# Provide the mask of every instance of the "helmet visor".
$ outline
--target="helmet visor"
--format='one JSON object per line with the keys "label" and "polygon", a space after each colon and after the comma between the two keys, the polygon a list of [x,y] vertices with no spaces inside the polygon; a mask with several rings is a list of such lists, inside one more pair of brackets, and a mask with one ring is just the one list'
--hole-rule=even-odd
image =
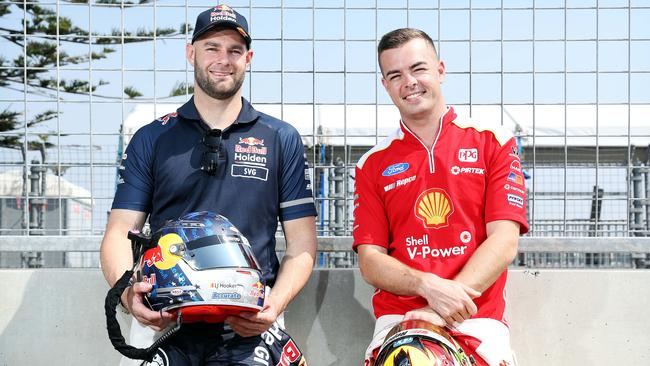
{"label": "helmet visor", "polygon": [[186,250],[183,257],[190,266],[196,270],[201,270],[219,268],[247,268],[256,270],[260,270],[260,266],[255,259],[250,246],[242,240],[241,236],[235,235],[213,235],[188,242],[184,245]]}

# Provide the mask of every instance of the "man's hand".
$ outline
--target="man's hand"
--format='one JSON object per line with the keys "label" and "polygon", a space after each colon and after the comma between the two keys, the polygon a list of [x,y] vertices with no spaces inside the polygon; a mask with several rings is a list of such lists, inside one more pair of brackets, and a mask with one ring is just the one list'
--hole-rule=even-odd
{"label": "man's hand", "polygon": [[146,294],[151,291],[152,285],[145,282],[137,282],[125,290],[121,296],[121,300],[124,305],[138,322],[151,328],[157,331],[163,331],[169,324],[175,320],[172,314],[167,312],[159,312],[153,311],[145,304],[143,299]]}
{"label": "man's hand", "polygon": [[404,320],[421,320],[426,321],[434,325],[442,327],[448,326],[445,320],[437,314],[434,310],[427,306],[421,308],[412,310],[408,312],[404,315]]}
{"label": "man's hand", "polygon": [[230,316],[225,319],[225,323],[229,325],[233,330],[234,332],[243,337],[250,337],[259,335],[268,330],[281,312],[271,299],[271,297],[266,299],[263,309],[259,313],[247,312],[243,312],[236,316]]}
{"label": "man's hand", "polygon": [[480,296],[481,293],[457,281],[444,279],[432,274],[426,274],[422,279],[418,292],[423,297],[427,300],[429,307],[443,319],[447,325],[451,325],[455,322],[461,322],[469,318],[477,312],[477,308],[472,299]]}

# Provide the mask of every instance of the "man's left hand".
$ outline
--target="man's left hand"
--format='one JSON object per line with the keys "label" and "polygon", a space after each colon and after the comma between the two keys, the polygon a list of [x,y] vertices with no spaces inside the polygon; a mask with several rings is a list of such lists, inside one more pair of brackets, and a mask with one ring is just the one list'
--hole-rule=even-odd
{"label": "man's left hand", "polygon": [[268,297],[263,308],[259,313],[247,312],[243,312],[236,316],[230,316],[225,319],[225,323],[231,327],[235,333],[243,337],[250,337],[259,335],[268,330],[281,312],[275,304]]}

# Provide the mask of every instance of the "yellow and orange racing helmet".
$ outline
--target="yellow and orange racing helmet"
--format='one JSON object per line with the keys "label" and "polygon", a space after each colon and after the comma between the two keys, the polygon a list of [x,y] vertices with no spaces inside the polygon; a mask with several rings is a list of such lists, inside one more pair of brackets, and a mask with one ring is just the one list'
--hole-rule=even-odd
{"label": "yellow and orange racing helmet", "polygon": [[403,321],[392,328],[387,335],[381,347],[375,362],[374,366],[472,366],[471,362],[457,342],[442,328],[421,320],[408,320]]}

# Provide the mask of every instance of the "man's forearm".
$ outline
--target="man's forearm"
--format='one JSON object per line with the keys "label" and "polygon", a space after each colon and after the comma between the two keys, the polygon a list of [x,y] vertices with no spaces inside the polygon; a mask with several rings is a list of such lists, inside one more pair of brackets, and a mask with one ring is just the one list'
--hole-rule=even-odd
{"label": "man's forearm", "polygon": [[133,262],[132,255],[130,249],[130,242],[124,237],[116,233],[104,235],[100,252],[101,266],[102,271],[107,282],[111,287],[123,275],[124,271],[131,269]]}
{"label": "man's forearm", "polygon": [[302,218],[283,222],[283,228],[287,245],[285,253],[270,296],[279,306],[282,312],[306,284],[312,272],[315,259],[317,244],[314,217],[304,217]]}
{"label": "man's forearm", "polygon": [[361,272],[364,279],[370,284],[375,287],[392,293],[397,295],[408,296],[422,296],[417,292],[421,285],[421,277],[424,273],[409,267],[398,260],[374,249],[366,248],[359,246],[359,263]]}
{"label": "man's forearm", "polygon": [[481,292],[487,289],[495,282],[516,256],[517,252],[519,233],[519,225],[510,221],[503,221],[501,222],[489,223],[488,227],[492,226],[492,230],[488,229],[488,237],[477,249],[459,273],[455,276],[454,280],[458,281],[476,290]]}
{"label": "man's forearm", "polygon": [[293,257],[285,255],[282,261],[281,266],[270,296],[280,307],[282,312],[306,284],[312,271],[314,262],[313,257],[306,253],[302,253],[297,256]]}
{"label": "man's forearm", "polygon": [[100,248],[100,259],[102,271],[107,282],[111,287],[123,275],[124,271],[132,269],[134,259],[132,257],[131,244],[127,237],[129,230],[136,229],[141,229],[146,218],[146,214],[138,212],[126,210],[112,210],[108,221],[106,230]]}

